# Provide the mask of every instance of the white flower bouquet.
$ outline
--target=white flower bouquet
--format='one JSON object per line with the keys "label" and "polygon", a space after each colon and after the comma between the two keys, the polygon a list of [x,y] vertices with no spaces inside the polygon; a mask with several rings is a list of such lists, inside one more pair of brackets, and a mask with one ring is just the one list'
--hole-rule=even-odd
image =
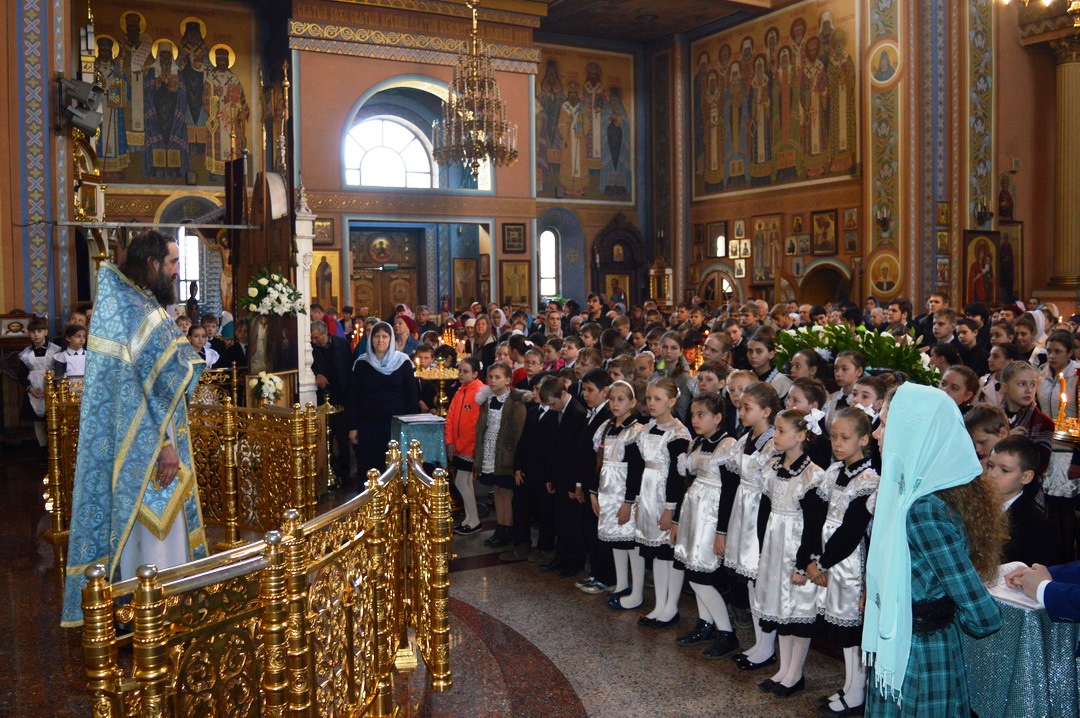
{"label": "white flower bouquet", "polygon": [[256,390],[257,395],[263,399],[268,403],[275,403],[281,398],[284,386],[281,378],[276,375],[263,371],[256,376],[249,380],[249,387]]}
{"label": "white flower bouquet", "polygon": [[240,297],[240,304],[252,314],[265,315],[291,316],[300,313],[306,313],[306,308],[301,294],[293,284],[284,276],[265,269],[251,279],[245,296]]}
{"label": "white flower bouquet", "polygon": [[902,372],[913,382],[926,385],[936,385],[941,378],[936,369],[930,368],[928,354],[919,351],[916,339],[909,334],[899,339],[888,332],[877,332],[861,326],[854,329],[844,325],[808,326],[778,332],[774,340],[776,351],[773,361],[778,368],[786,365],[797,352],[804,349],[814,350],[827,362],[833,360],[841,351],[852,350],[859,351],[865,357],[867,369],[877,371],[886,370]]}

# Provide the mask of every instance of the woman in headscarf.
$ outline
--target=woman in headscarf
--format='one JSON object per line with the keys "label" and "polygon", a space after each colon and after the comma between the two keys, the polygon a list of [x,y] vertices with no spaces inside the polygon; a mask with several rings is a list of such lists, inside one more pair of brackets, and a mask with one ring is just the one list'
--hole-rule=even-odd
{"label": "woman in headscarf", "polygon": [[909,383],[901,386],[884,406],[876,436],[881,443],[882,469],[866,572],[865,620],[861,645],[872,673],[865,716],[924,716],[970,718],[969,697],[959,630],[979,638],[1001,629],[1001,612],[983,584],[996,577],[1005,535],[1004,515],[989,483],[981,477],[982,468],[955,402],[941,390]]}
{"label": "woman in headscarf", "polygon": [[400,351],[411,357],[419,343],[419,328],[414,319],[406,314],[398,314],[394,320],[394,334],[395,348]]}
{"label": "woman in headscarf", "polygon": [[493,336],[497,339],[502,337],[502,335],[510,331],[510,326],[505,313],[502,309],[494,308],[491,312],[492,332]]}
{"label": "woman in headscarf", "polygon": [[486,377],[486,371],[495,361],[497,342],[492,332],[491,320],[487,314],[481,314],[476,317],[474,328],[474,336],[469,354],[481,361],[481,378]]}
{"label": "woman in headscarf", "polygon": [[356,446],[357,463],[363,485],[368,468],[378,468],[381,472],[385,467],[385,454],[391,434],[391,421],[394,416],[419,413],[419,396],[412,363],[408,356],[395,348],[393,331],[388,323],[378,322],[367,336],[368,348],[354,361],[347,413],[350,442]]}

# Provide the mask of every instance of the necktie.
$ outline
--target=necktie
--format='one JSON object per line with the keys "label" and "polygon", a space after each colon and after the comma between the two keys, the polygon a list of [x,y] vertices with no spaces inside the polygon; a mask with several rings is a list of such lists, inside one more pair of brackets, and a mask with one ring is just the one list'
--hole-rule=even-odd
{"label": "necktie", "polygon": [[489,403],[489,410],[498,410],[502,408],[504,402],[498,399],[493,397]]}
{"label": "necktie", "polygon": [[836,406],[838,409],[848,407],[849,403],[846,395],[842,394],[836,402]]}
{"label": "necktie", "polygon": [[34,357],[45,357],[47,352],[47,347],[33,347]]}

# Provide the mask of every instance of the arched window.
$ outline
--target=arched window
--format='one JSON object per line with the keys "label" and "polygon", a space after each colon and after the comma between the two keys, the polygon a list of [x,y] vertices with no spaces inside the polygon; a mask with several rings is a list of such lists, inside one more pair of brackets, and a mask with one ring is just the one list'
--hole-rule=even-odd
{"label": "arched window", "polygon": [[541,295],[546,297],[559,296],[559,240],[557,234],[552,229],[545,229],[539,236],[539,287]]}
{"label": "arched window", "polygon": [[[201,306],[206,304],[206,291],[201,281],[200,241],[195,231],[182,227],[178,230],[179,268],[179,274],[178,279],[180,291],[176,297],[181,304],[188,298],[189,283],[193,281],[199,282],[199,292],[198,299]],[[199,318],[194,316],[193,321],[197,322]]]}
{"label": "arched window", "polygon": [[356,124],[349,132],[345,139],[344,154],[346,184],[352,186],[418,188],[438,188],[438,172],[434,170],[430,141],[415,125],[399,117],[380,115],[368,118]]}

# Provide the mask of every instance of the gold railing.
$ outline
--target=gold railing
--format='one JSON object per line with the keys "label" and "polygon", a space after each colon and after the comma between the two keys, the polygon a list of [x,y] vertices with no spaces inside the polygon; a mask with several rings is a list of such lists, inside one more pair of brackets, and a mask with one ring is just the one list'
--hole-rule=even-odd
{"label": "gold railing", "polygon": [[436,469],[432,478],[423,471],[423,457],[419,441],[411,440],[408,455],[407,501],[408,507],[409,617],[416,629],[417,644],[431,676],[431,688],[436,692],[449,691],[452,685],[449,662],[449,565],[451,558],[452,525],[448,476],[443,468]]}
{"label": "gold railing", "polygon": [[[425,537],[406,536],[405,464],[395,441],[390,443],[387,472],[369,471],[368,490],[330,512],[303,523],[297,510],[287,510],[281,531],[267,532],[265,539],[199,561],[160,571],[152,566],[141,566],[136,578],[108,585],[103,566],[89,567],[83,595],[83,650],[93,715],[105,718],[140,716],[390,716],[398,713],[393,701],[394,662],[407,628],[407,616],[446,616],[447,561],[450,524],[445,512],[445,475],[434,479],[417,474],[410,454],[408,514],[429,517],[426,528],[410,518],[410,526]],[[436,691],[450,688],[448,628],[445,621],[416,620],[412,623]],[[125,670],[119,661],[119,646],[131,642],[134,667]],[[132,633],[118,637],[116,625],[132,624]],[[407,576],[406,566],[428,566],[427,571]],[[411,580],[412,588],[409,612],[404,595]]]}
{"label": "gold railing", "polygon": [[[215,395],[215,402],[189,403],[188,416],[204,521],[225,528],[225,537],[218,545],[219,550],[242,545],[241,531],[264,532],[274,527],[287,508],[296,508],[304,521],[314,516],[319,486],[325,487],[325,479],[320,480],[315,448],[326,439],[314,406],[239,408],[233,399],[239,394],[235,367],[212,377],[198,386]],[[51,525],[45,536],[52,544],[61,578],[65,572],[67,540],[78,443],[81,393],[66,381],[46,378],[46,414],[49,449],[48,473],[44,480],[46,508],[51,514]]]}

